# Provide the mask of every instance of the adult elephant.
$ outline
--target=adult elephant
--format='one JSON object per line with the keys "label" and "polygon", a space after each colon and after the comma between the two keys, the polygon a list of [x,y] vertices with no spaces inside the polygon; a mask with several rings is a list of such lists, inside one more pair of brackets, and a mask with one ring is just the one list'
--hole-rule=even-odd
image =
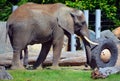
{"label": "adult elephant", "polygon": [[57,67],[59,62],[60,55],[63,43],[63,38],[65,33],[69,39],[73,33],[74,35],[74,33],[82,38],[85,46],[86,53],[87,59],[87,63],[89,64],[91,60],[91,54],[90,43],[96,44],[89,40],[89,34],[88,29],[86,24],[84,15],[82,11],[71,8],[68,7],[63,4],[59,3],[53,4],[46,4],[42,5],[33,3],[28,3],[21,6],[12,13],[9,18],[7,22],[7,29],[10,40],[13,50],[12,69],[16,69],[23,68],[22,64],[20,62],[20,53],[23,49],[25,52],[27,45],[31,45],[36,43],[40,43],[42,44],[42,48],[37,60],[33,66],[33,68],[37,68],[45,59],[50,49],[51,45],[53,45],[53,67]]}

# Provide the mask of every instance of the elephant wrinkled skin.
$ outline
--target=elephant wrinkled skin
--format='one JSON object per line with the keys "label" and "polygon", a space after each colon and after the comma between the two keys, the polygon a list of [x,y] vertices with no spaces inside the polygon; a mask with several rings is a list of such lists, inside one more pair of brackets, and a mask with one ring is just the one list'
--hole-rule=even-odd
{"label": "elephant wrinkled skin", "polygon": [[[22,5],[13,12],[10,16],[7,22],[7,30],[10,40],[13,50],[12,69],[16,69],[23,68],[23,66],[20,61],[20,55],[22,50],[24,50],[25,53],[27,53],[26,49],[27,47],[27,45],[31,45],[33,44],[40,43],[42,44],[42,48],[37,60],[33,66],[34,69],[38,67],[45,59],[50,49],[51,45],[53,45],[53,66],[56,67],[58,66],[60,55],[63,43],[64,33],[70,40],[71,35],[75,33],[77,35],[81,37],[85,46],[86,53],[87,59],[87,63],[89,64],[91,60],[91,53],[89,39],[89,32],[86,24],[84,15],[82,11],[78,10],[68,7],[63,4],[59,3],[53,4],[42,4],[28,3],[23,5]],[[87,37],[87,41],[86,39]]]}

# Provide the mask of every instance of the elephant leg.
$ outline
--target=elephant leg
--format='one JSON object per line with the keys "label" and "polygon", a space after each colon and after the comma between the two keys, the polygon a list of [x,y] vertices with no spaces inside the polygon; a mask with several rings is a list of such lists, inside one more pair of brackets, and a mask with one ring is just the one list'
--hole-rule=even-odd
{"label": "elephant leg", "polygon": [[89,43],[84,39],[83,40],[83,41],[85,49],[87,60],[87,61],[88,66],[91,62],[91,47]]}
{"label": "elephant leg", "polygon": [[50,42],[46,42],[42,44],[41,52],[40,53],[34,65],[33,64],[33,69],[36,69],[39,65],[43,63],[46,58],[52,44],[52,41],[48,41]]}
{"label": "elephant leg", "polygon": [[23,66],[23,58],[22,49],[20,52],[20,60]]}
{"label": "elephant leg", "polygon": [[20,60],[23,66],[24,64],[25,68],[28,64],[28,49],[29,48],[25,47],[24,52],[24,57],[21,49],[20,54]]}
{"label": "elephant leg", "polygon": [[[53,61],[52,68],[55,69],[58,67],[61,53],[63,45],[64,36],[64,32],[63,35],[61,32],[61,35],[57,36],[58,37],[54,39],[53,42]],[[58,35],[58,34],[57,33],[57,35]]]}
{"label": "elephant leg", "polygon": [[23,63],[25,67],[28,65],[28,50],[27,45],[24,50],[24,54]]}
{"label": "elephant leg", "polygon": [[68,38],[68,40],[67,51],[71,51],[71,35],[67,32],[65,32],[65,34]]}
{"label": "elephant leg", "polygon": [[53,46],[53,60],[52,69],[58,68],[59,64],[60,57],[63,43],[62,42],[62,41],[58,42]]}
{"label": "elephant leg", "polygon": [[13,54],[12,65],[11,69],[25,69],[22,64],[20,60],[20,51],[13,51]]}
{"label": "elephant leg", "polygon": [[12,61],[12,65],[11,69],[15,69],[24,68],[22,65],[22,62],[21,64],[20,59],[22,59],[22,50],[17,49],[16,46],[18,45],[14,45],[15,43],[15,41],[13,42],[14,39],[13,36],[12,37],[9,33],[10,42],[13,49],[13,56]]}

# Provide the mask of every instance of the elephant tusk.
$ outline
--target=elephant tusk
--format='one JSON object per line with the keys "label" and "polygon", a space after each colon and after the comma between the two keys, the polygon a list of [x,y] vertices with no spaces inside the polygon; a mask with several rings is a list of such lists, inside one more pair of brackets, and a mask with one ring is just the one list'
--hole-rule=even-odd
{"label": "elephant tusk", "polygon": [[[84,36],[85,40],[89,42],[91,44],[95,45],[99,45],[99,43],[92,42],[92,41],[87,38],[89,37]],[[82,38],[78,36],[77,36],[80,40]]]}
{"label": "elephant tusk", "polygon": [[92,44],[95,45],[100,45],[98,43],[92,42],[92,41],[87,38],[89,37],[84,36],[84,37],[86,40],[87,41]]}

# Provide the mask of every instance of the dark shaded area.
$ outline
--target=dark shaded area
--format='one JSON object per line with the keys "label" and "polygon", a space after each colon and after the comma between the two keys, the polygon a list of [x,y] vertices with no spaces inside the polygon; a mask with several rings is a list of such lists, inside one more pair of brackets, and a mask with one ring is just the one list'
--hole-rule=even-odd
{"label": "dark shaded area", "polygon": [[[102,10],[101,12],[101,31],[109,29],[111,30],[115,28],[116,28],[115,23],[113,23],[113,21],[107,18],[107,16]],[[89,28],[95,31],[95,15],[96,17],[95,11],[93,12],[94,11],[90,11],[89,18]],[[120,17],[119,14],[118,17]]]}
{"label": "dark shaded area", "polygon": [[12,3],[14,5],[15,5],[21,0],[6,0]]}

